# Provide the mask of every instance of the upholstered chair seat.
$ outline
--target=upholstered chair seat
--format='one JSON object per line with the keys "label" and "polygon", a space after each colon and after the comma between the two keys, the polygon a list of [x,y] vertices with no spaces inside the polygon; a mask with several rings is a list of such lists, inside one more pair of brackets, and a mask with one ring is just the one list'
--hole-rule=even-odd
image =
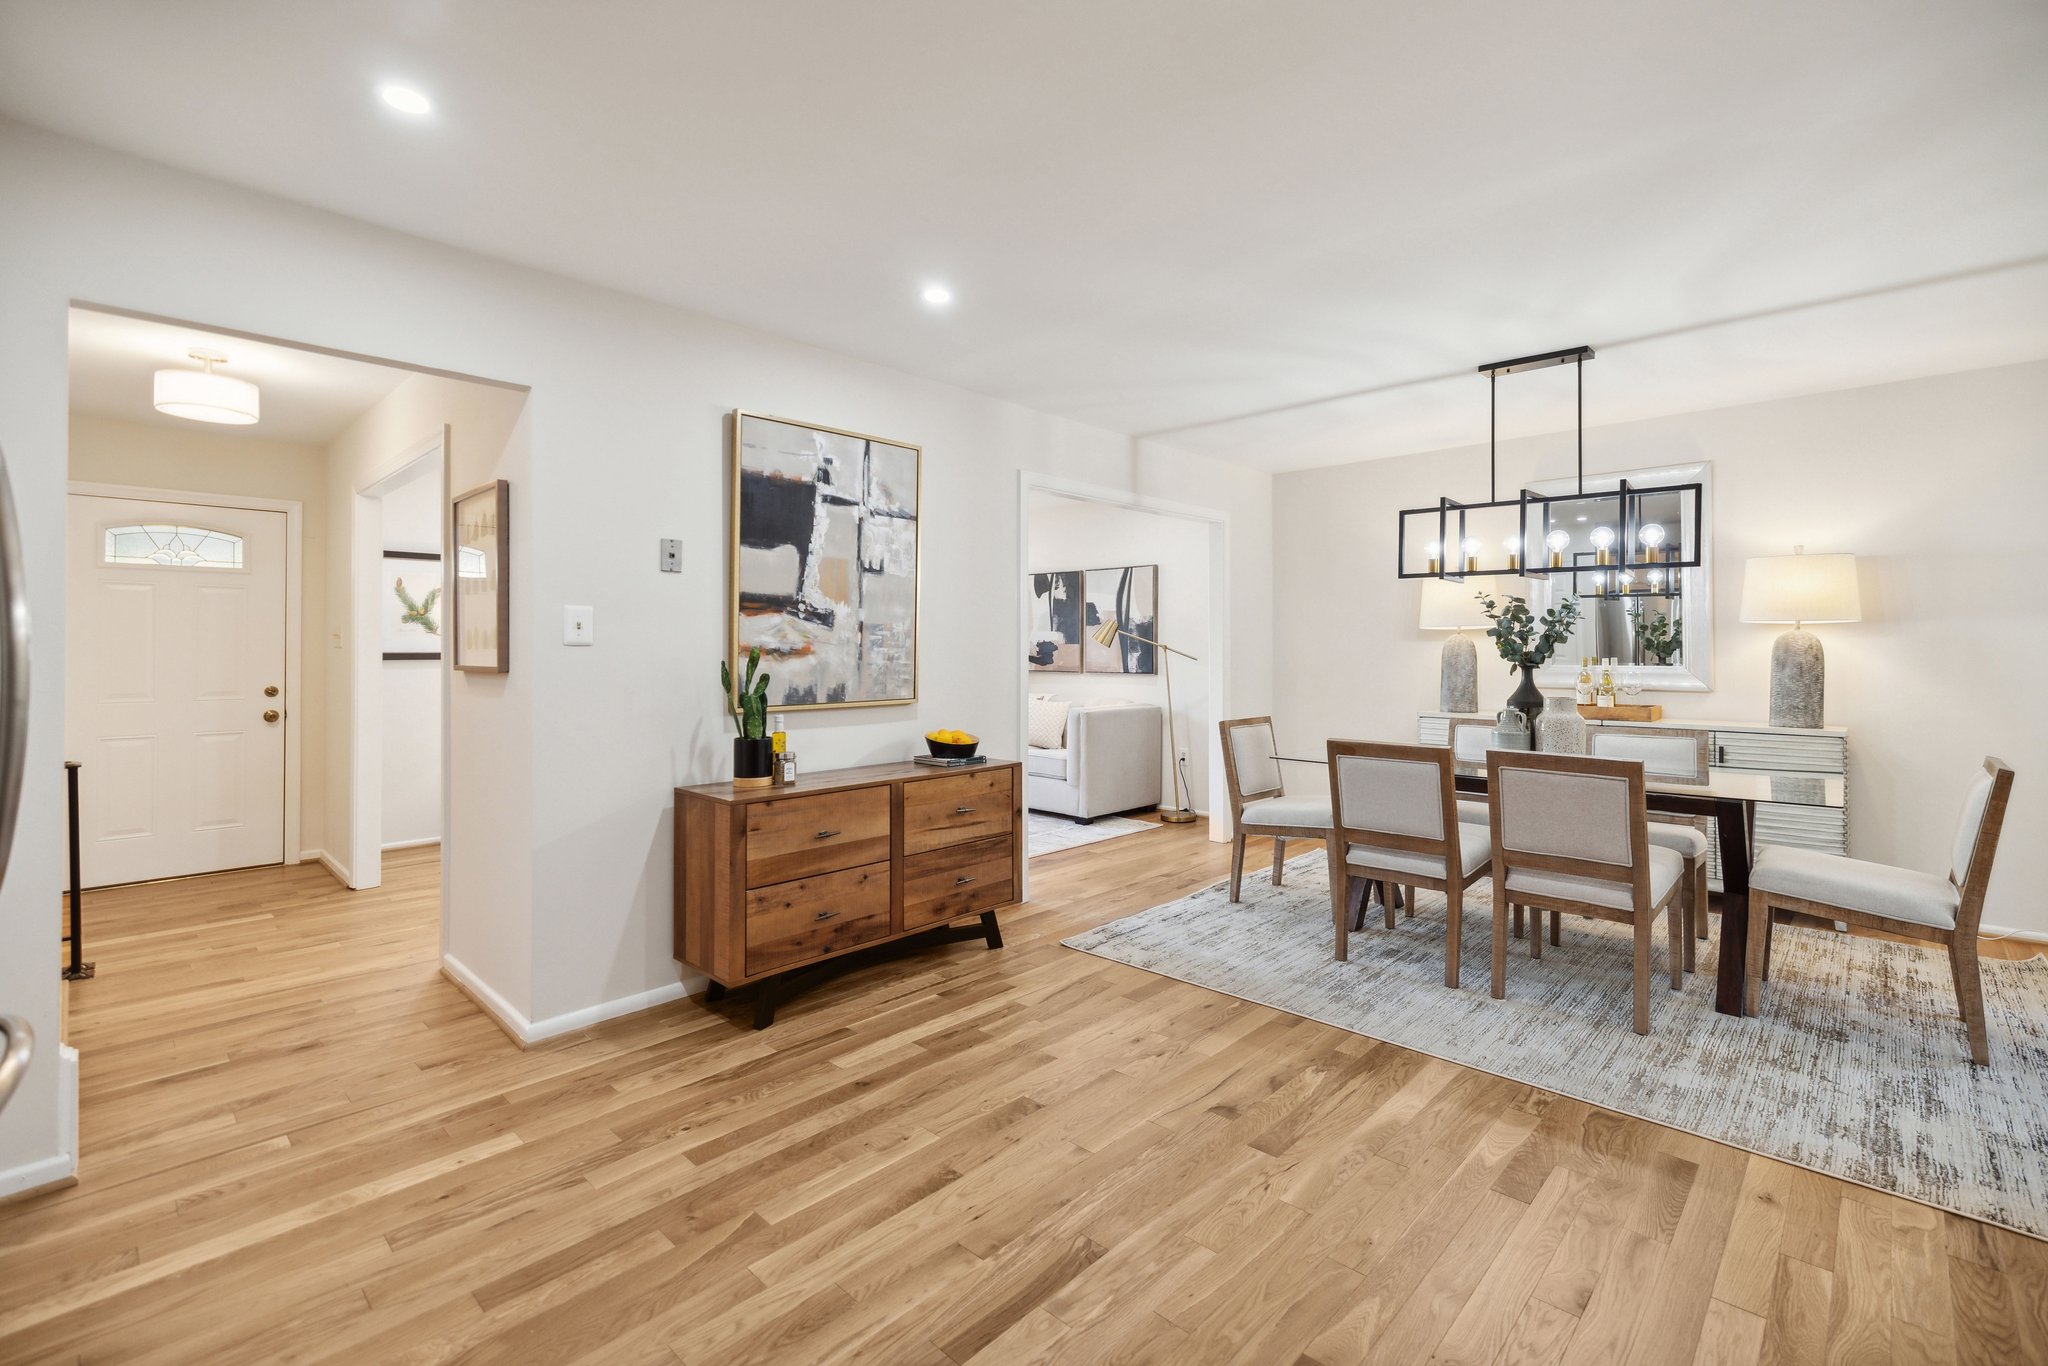
{"label": "upholstered chair seat", "polygon": [[[1446,879],[1445,860],[1442,856],[1353,844],[1347,848],[1347,863],[1354,868],[1381,870],[1396,876],[1440,881]],[[1469,879],[1488,867],[1492,855],[1489,832],[1468,822],[1460,822],[1460,837],[1462,874]]]}
{"label": "upholstered chair seat", "polygon": [[1705,834],[1693,826],[1651,820],[1648,825],[1648,838],[1652,845],[1677,852],[1683,860],[1702,859],[1708,854],[1709,843]]}
{"label": "upholstered chair seat", "polygon": [[1947,877],[1809,850],[1775,846],[1764,849],[1751,874],[1751,888],[1897,920],[1948,929],[1955,927],[1961,892]]}
{"label": "upholstered chair seat", "polygon": [[1979,962],[1979,926],[2014,777],[2012,768],[1989,756],[1967,790],[1951,847],[1949,867],[1945,875],[1782,847],[1766,848],[1752,871],[1748,900],[1749,934],[1744,980],[1744,1011],[1751,1013],[1768,974],[1774,910],[1784,910],[1894,933],[1946,948],[1972,1063],[1985,1067],[1990,1059]]}
{"label": "upholstered chair seat", "polygon": [[[1516,868],[1506,879],[1506,888],[1511,897],[1525,895],[1585,902],[1622,911],[1633,911],[1633,889],[1629,884],[1550,871]],[[1683,875],[1683,860],[1677,852],[1654,844],[1647,850],[1649,869],[1650,895],[1653,902],[1662,902]]]}
{"label": "upholstered chair seat", "polygon": [[1457,806],[1457,819],[1462,822],[1486,825],[1490,822],[1490,813],[1487,804],[1483,799],[1458,799]]}
{"label": "upholstered chair seat", "polygon": [[1405,897],[1409,916],[1414,917],[1416,889],[1442,892],[1445,910],[1445,985],[1459,986],[1464,890],[1491,868],[1489,829],[1466,818],[1456,796],[1453,755],[1443,747],[1333,740],[1327,744],[1333,828],[1326,841],[1338,962],[1348,960],[1350,933],[1363,930],[1371,889],[1379,887],[1388,930],[1396,928],[1396,908]]}
{"label": "upholstered chair seat", "polygon": [[1325,796],[1288,796],[1284,795],[1245,802],[1240,820],[1255,825],[1305,827],[1327,830],[1332,822],[1332,805]]}

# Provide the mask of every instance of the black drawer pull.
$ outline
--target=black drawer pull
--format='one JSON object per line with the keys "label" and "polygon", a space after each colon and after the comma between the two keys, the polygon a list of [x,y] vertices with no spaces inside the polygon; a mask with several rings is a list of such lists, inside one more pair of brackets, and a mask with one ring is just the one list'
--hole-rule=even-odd
{"label": "black drawer pull", "polygon": [[815,921],[824,921],[835,917],[838,913],[834,911],[819,911],[815,917]]}
{"label": "black drawer pull", "polygon": [[974,808],[970,806],[963,805],[955,807],[955,815],[973,814]]}
{"label": "black drawer pull", "polygon": [[962,886],[975,882],[975,878],[967,875],[956,878],[955,887]]}
{"label": "black drawer pull", "polygon": [[833,838],[842,833],[836,830],[824,829],[816,832],[815,839],[822,840]]}

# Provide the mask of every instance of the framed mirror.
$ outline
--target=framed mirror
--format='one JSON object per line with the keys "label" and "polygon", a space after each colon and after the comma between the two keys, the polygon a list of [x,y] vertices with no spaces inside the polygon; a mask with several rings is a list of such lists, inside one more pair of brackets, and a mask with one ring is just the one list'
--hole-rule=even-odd
{"label": "framed mirror", "polygon": [[[1582,505],[1569,500],[1548,505],[1551,525],[1572,533],[1563,551],[1565,562],[1586,571],[1576,577],[1582,612],[1577,630],[1536,677],[1539,688],[1569,691],[1574,685],[1581,657],[1616,658],[1644,691],[1710,691],[1712,686],[1712,478],[1710,461],[1587,475]],[[1698,544],[1699,567],[1632,571],[1624,584],[1615,572],[1596,569],[1595,535],[1605,529],[1605,542],[1613,544],[1613,493],[1624,480],[1632,487],[1647,488],[1696,483],[1703,487],[1699,499],[1656,493],[1647,494],[1632,513],[1635,523],[1629,530],[1646,545]],[[1549,579],[1522,579],[1533,611],[1539,614],[1574,589],[1574,576],[1553,574]],[[1531,483],[1531,491],[1554,497],[1579,491],[1576,478]]]}

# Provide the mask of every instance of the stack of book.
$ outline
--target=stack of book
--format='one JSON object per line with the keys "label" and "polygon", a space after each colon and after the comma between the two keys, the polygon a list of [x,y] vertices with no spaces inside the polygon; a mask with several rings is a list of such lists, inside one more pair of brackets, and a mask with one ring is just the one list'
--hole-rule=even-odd
{"label": "stack of book", "polygon": [[944,768],[956,768],[983,765],[990,761],[984,756],[960,757],[944,757],[929,755],[914,756],[914,762],[920,765]]}

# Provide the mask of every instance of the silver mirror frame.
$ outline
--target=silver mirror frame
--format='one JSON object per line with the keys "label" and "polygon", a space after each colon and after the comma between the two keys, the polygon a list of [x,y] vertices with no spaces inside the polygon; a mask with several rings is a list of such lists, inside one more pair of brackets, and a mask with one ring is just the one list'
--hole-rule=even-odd
{"label": "silver mirror frame", "polygon": [[17,516],[4,456],[0,454],[0,613],[4,613],[4,622],[0,622],[0,883],[4,883],[22,798],[28,733],[29,679],[29,614]]}
{"label": "silver mirror frame", "polygon": [[[1711,461],[1700,461],[1586,475],[1585,492],[1611,492],[1623,479],[1636,486],[1699,483],[1702,487],[1699,538],[1701,566],[1681,571],[1685,614],[1681,665],[1635,665],[1632,670],[1646,692],[1707,692],[1712,690],[1713,645],[1714,497]],[[1571,691],[1577,678],[1576,660],[1554,660],[1537,671],[1536,682],[1542,689]],[[1569,593],[1569,578],[1528,582],[1530,607],[1539,614],[1554,601],[1558,591]],[[1531,491],[1543,494],[1570,494],[1579,488],[1575,477],[1530,483]]]}

